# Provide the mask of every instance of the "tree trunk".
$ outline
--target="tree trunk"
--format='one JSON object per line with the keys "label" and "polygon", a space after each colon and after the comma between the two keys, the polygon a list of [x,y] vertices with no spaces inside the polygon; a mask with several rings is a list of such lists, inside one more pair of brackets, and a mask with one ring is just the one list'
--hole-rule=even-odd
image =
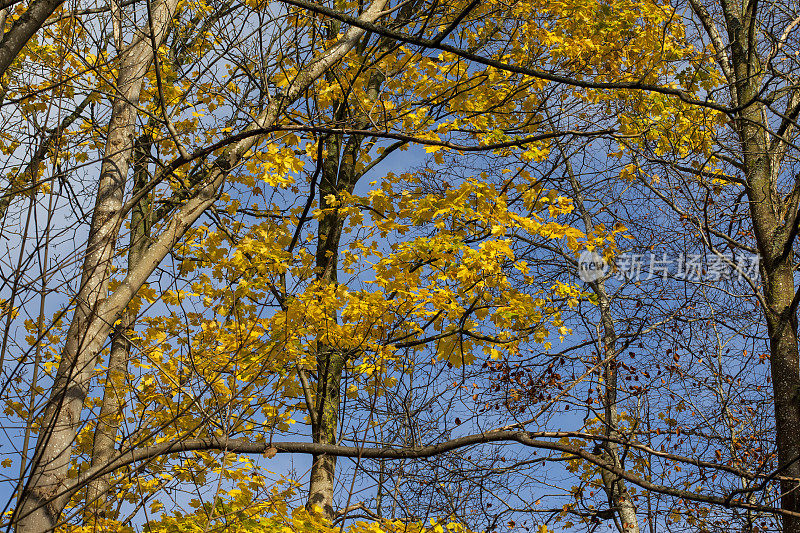
{"label": "tree trunk", "polygon": [[[316,401],[312,434],[313,442],[318,443],[335,444],[337,439],[341,378],[347,356],[333,346],[328,345],[321,333],[317,348],[317,374]],[[338,280],[337,268],[339,239],[342,222],[337,210],[328,210],[319,223],[316,263],[318,280],[325,284],[336,284]],[[330,520],[334,517],[333,500],[336,457],[325,455],[313,455],[307,507],[310,511],[315,510],[321,511],[324,517]],[[333,136],[326,141],[327,153],[322,163],[321,181],[319,188],[319,198],[320,208],[326,207],[326,196],[338,194],[341,136]],[[336,320],[335,314],[331,319]]]}
{"label": "tree trunk", "polygon": [[[800,388],[797,325],[796,312],[792,303],[795,292],[791,259],[788,257],[776,264],[766,264],[764,270],[765,298],[769,307],[766,311],[771,353],[771,374],[773,386],[776,426],[776,442],[778,450],[778,466],[781,476],[795,478],[795,480],[782,479],[780,486],[782,496],[780,505],[783,509],[796,512],[800,511],[800,485],[796,480],[800,478]],[[783,532],[788,533],[800,533],[800,521],[797,517],[783,516]]]}
{"label": "tree trunk", "polygon": [[[774,402],[779,471],[781,476],[800,479],[800,371],[796,311],[793,301],[795,297],[792,251],[794,237],[782,218],[782,208],[785,201],[776,190],[782,157],[773,151],[782,147],[772,145],[767,133],[771,129],[765,118],[764,107],[758,98],[765,72],[756,49],[759,32],[758,4],[733,2],[721,3],[729,40],[733,82],[731,86],[732,100],[746,106],[735,116],[733,126],[741,143],[750,213],[761,261],[761,273],[764,290],[765,315],[770,339],[770,360]],[[800,512],[800,485],[796,480],[781,479],[781,508],[796,513]],[[800,518],[782,515],[783,533],[800,533]]]}
{"label": "tree trunk", "polygon": [[[313,431],[313,439],[314,443],[336,444],[340,403],[340,385],[347,354],[329,347],[324,353],[318,354],[317,370],[319,374],[316,415],[316,426]],[[319,510],[328,521],[334,518],[333,498],[336,457],[329,455],[314,455],[311,469],[309,493],[307,507],[311,510]]]}
{"label": "tree trunk", "polygon": [[[616,342],[617,338],[610,310],[610,301],[602,278],[591,285],[598,297],[598,305],[601,315],[601,341],[603,350],[602,356],[606,360],[604,366],[604,408],[605,414],[604,427],[605,435],[610,439],[618,439],[622,436],[619,431],[619,415],[617,405],[617,379]],[[639,533],[639,526],[635,507],[623,479],[601,468],[601,475],[609,503],[617,515],[619,520],[617,527],[621,533]],[[618,468],[622,468],[618,444],[609,440],[603,444],[603,453],[608,461]]]}
{"label": "tree trunk", "polygon": [[[124,384],[131,345],[130,338],[137,314],[130,310],[126,310],[119,323],[115,326],[109,358],[107,374],[101,408],[95,431],[91,460],[91,466],[95,467],[109,462],[116,452],[116,440],[125,407],[125,395]],[[129,248],[128,255],[128,270],[135,269],[148,247],[152,218],[150,196],[148,195],[131,211]],[[90,511],[90,519],[94,524],[100,519],[108,517],[107,498],[112,474],[108,473],[91,482],[87,488],[87,507]],[[140,137],[136,142],[134,150],[134,182],[132,194],[136,194],[145,187],[149,180],[147,167],[151,143],[147,137]]]}
{"label": "tree trunk", "polygon": [[[617,405],[617,375],[616,346],[617,338],[604,277],[590,283],[591,288],[598,298],[598,308],[600,312],[600,321],[598,335],[602,347],[598,353],[604,360],[603,369],[604,435],[610,439],[619,439],[619,415]],[[610,507],[616,516],[615,522],[620,533],[640,533],[635,507],[623,479],[606,470],[601,469],[601,476]],[[595,227],[592,217],[586,208],[584,197],[566,150],[557,142],[564,160],[573,194],[574,203],[588,233]],[[609,462],[618,468],[622,468],[618,446],[615,442],[609,440],[602,445],[602,453]]]}
{"label": "tree trunk", "polygon": [[[316,411],[312,417],[312,436],[315,443],[336,444],[340,404],[340,385],[346,362],[351,354],[322,343],[317,346],[317,369],[318,373]],[[352,193],[356,184],[361,177],[356,168],[363,137],[359,135],[351,135],[343,149],[341,136],[330,136],[326,142],[327,154],[323,162],[319,192],[319,203],[321,208],[326,207],[326,198],[330,195],[337,197],[343,192]],[[325,214],[319,224],[316,263],[318,278],[325,283],[338,284],[338,251],[344,218],[334,209]],[[312,510],[318,506],[329,521],[334,518],[333,499],[336,456],[314,455],[312,463],[307,509]],[[367,96],[373,101],[377,100],[385,75],[376,68],[367,83]],[[364,129],[370,126],[369,117],[362,113],[354,119],[354,129]],[[346,117],[347,105],[342,103],[337,114],[340,122]],[[385,39],[379,50],[378,57],[392,45]],[[335,83],[335,78],[331,77],[330,82]]]}
{"label": "tree trunk", "polygon": [[[764,286],[765,313],[770,341],[770,358],[776,426],[776,442],[778,450],[778,467],[782,476],[800,479],[800,370],[796,311],[794,303],[795,287],[793,274],[792,237],[777,217],[781,201],[775,190],[776,178],[770,164],[768,146],[762,129],[761,114],[756,105],[744,111],[739,131],[744,150],[745,167],[747,172],[747,190],[754,230],[761,259],[761,273]],[[797,481],[785,479],[781,481],[782,509],[800,513],[800,486]],[[784,533],[800,533],[800,518],[783,515],[782,521]]]}
{"label": "tree trunk", "polygon": [[[776,427],[776,441],[778,452],[778,467],[782,476],[800,479],[800,396],[800,363],[798,356],[798,344],[796,309],[794,305],[795,287],[793,274],[792,243],[793,237],[778,217],[782,201],[776,190],[776,169],[772,167],[768,141],[765,136],[766,125],[759,105],[751,105],[743,111],[737,128],[742,143],[747,181],[747,191],[754,231],[761,260],[761,273],[764,286],[765,313],[770,341],[770,356]],[[785,479],[781,481],[782,509],[800,513],[800,486],[796,481]],[[783,515],[782,520],[784,533],[800,533],[800,518]],[[739,101],[749,101],[755,88],[739,93]]]}

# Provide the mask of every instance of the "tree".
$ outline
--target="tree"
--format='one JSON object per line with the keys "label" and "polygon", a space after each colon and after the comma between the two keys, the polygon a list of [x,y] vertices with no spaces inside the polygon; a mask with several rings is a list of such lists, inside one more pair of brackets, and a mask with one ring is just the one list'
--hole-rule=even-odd
{"label": "tree", "polygon": [[[300,0],[271,4],[162,1],[65,10],[36,3],[16,11],[0,46],[11,58],[5,68],[7,191],[3,209],[9,225],[21,214],[18,264],[8,282],[2,359],[10,384],[6,410],[25,422],[13,526],[20,532],[61,528],[123,529],[150,511],[149,530],[300,527],[321,529],[348,522],[359,508],[379,527],[493,528],[522,521],[595,524],[612,518],[620,531],[654,530],[674,522],[708,531],[720,515],[730,526],[743,510],[748,528],[767,513],[781,515],[784,531],[795,531],[795,390],[798,384],[793,253],[797,193],[780,194],[792,156],[796,107],[790,69],[794,19],[782,10],[760,14],[758,5],[642,2],[399,3],[320,5]],[[763,294],[754,275],[743,280],[764,311],[769,332],[778,464],[768,475],[737,458],[745,449],[764,469],[771,463],[763,441],[772,429],[753,422],[743,431],[737,410],[760,398],[760,388],[732,396],[725,365],[684,372],[676,347],[711,349],[722,362],[721,311],[748,297],[725,298],[726,285],[710,296],[689,279],[620,285],[602,277],[582,286],[575,276],[582,251],[596,251],[609,261],[621,255],[620,237],[633,236],[634,248],[661,247],[672,223],[676,242],[699,232],[710,252],[723,256],[721,245],[762,253]],[[257,455],[312,454],[305,508],[291,511],[297,489],[271,485]],[[32,247],[63,254],[52,235],[67,230],[86,240],[78,255],[69,255],[80,283],[51,296],[56,271]],[[489,507],[517,487],[529,488],[541,480],[565,489],[554,508],[517,495],[495,511]],[[663,349],[675,350],[675,365],[644,387],[621,380],[662,371]],[[170,493],[195,485],[191,512],[166,508]],[[377,479],[377,488],[364,490],[376,507],[352,500],[356,477]],[[637,367],[623,352],[643,342],[652,343],[651,358]],[[30,349],[19,348],[16,313],[26,314]],[[411,484],[426,485],[424,502],[407,497]],[[779,477],[783,499],[779,508],[767,500]],[[41,264],[40,279],[25,280],[25,264]],[[712,391],[707,404],[691,404],[694,390]],[[727,320],[758,328],[751,312]],[[66,189],[73,215],[54,206]],[[350,490],[336,490],[342,474],[353,475]],[[756,350],[754,340],[741,365],[750,370]],[[566,414],[571,406],[586,410],[584,421]],[[337,456],[355,460],[337,474]],[[674,435],[685,448],[666,452]],[[628,206],[639,205],[650,217],[637,217]],[[45,211],[48,222],[40,233],[36,220]],[[705,447],[718,436],[727,449]],[[576,329],[587,341],[569,340]]]}
{"label": "tree", "polygon": [[[48,404],[41,418],[37,443],[31,463],[31,473],[21,493],[15,528],[20,531],[47,531],[55,526],[64,507],[75,491],[65,486],[71,450],[80,425],[80,417],[87,395],[95,358],[111,328],[146,280],[191,225],[213,202],[225,176],[257,141],[251,130],[267,130],[277,119],[282,105],[297,98],[332,64],[346,54],[363,34],[363,30],[355,28],[335,42],[332,47],[296,74],[281,99],[272,99],[258,114],[232,146],[226,147],[213,165],[199,169],[192,178],[195,191],[175,191],[174,201],[181,207],[132,267],[113,293],[108,294],[109,274],[119,227],[130,206],[123,203],[128,164],[133,148],[135,113],[147,71],[171,24],[177,4],[162,3],[147,7],[147,27],[128,48],[120,44],[119,71],[114,89],[117,93],[112,108],[97,196],[87,245],[80,291],[76,297],[77,307],[66,336],[67,341],[60,357]],[[173,136],[175,129],[167,110],[158,65],[154,71],[165,125]],[[195,158],[188,154],[177,137],[172,136],[178,155],[169,174]],[[372,21],[380,14],[383,4],[377,3],[365,12],[363,20]]]}

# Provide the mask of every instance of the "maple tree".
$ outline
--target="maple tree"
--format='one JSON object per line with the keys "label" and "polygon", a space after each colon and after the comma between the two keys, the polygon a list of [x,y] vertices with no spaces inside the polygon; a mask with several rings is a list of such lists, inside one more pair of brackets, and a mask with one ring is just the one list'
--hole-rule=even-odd
{"label": "maple tree", "polygon": [[[2,360],[6,414],[25,428],[9,441],[19,450],[3,466],[16,471],[7,520],[19,532],[147,529],[151,531],[396,530],[432,531],[585,525],[610,520],[622,532],[686,526],[705,531],[742,520],[751,531],[779,515],[784,532],[797,530],[798,351],[793,251],[799,195],[792,176],[794,124],[798,109],[793,79],[795,18],[788,12],[753,4],[585,1],[347,3],[161,0],[85,6],[36,1],[6,6],[0,53],[4,116],[4,236],[18,254],[4,283]],[[737,285],[716,284],[711,295],[689,279],[652,279],[618,287],[607,277],[583,283],[576,277],[579,254],[592,250],[611,263],[626,250],[697,246],[723,257],[725,246],[761,255],[762,271]],[[296,476],[270,473],[282,454],[312,455],[305,488]],[[747,344],[739,361],[754,381],[734,395],[726,348]],[[768,356],[742,331],[761,328],[757,301],[767,322]],[[552,508],[531,495],[536,484],[563,489]],[[373,477],[378,485],[365,491],[376,507],[355,500],[355,482]],[[773,401],[775,426],[759,421],[752,407]],[[648,343],[650,356],[628,361],[624,351]],[[768,359],[773,396],[756,383]]]}

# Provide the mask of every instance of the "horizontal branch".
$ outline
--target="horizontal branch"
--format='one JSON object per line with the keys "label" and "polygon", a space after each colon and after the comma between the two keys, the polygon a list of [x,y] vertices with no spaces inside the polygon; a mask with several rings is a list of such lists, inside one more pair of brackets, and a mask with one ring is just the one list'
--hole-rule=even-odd
{"label": "horizontal branch", "polygon": [[[354,458],[391,460],[428,458],[481,444],[513,442],[529,447],[559,452],[584,460],[648,491],[693,501],[730,508],[739,508],[753,511],[800,517],[800,513],[753,503],[742,499],[709,495],[657,484],[632,473],[581,447],[563,443],[559,440],[564,437],[578,437],[593,440],[610,440],[606,437],[584,433],[566,432],[537,433],[499,429],[461,437],[431,445],[411,447],[354,447],[308,442],[270,442],[266,439],[260,440],[211,436],[166,442],[144,447],[134,447],[122,453],[105,465],[98,465],[82,473],[72,481],[67,490],[74,493],[92,479],[136,463],[149,461],[159,457],[185,452],[225,452],[245,454],[266,454],[270,457],[278,453],[325,455]],[[699,466],[722,469],[731,471],[730,467],[690,460]],[[667,454],[639,445],[631,445],[649,453],[663,457]],[[686,459],[676,456],[669,456],[675,460]],[[560,439],[554,442],[543,438]]]}
{"label": "horizontal branch", "polygon": [[565,136],[592,137],[613,134],[617,130],[611,129],[588,131],[568,130],[556,132],[549,132],[501,142],[482,145],[466,145],[395,132],[366,129],[335,128],[330,127],[287,125],[276,125],[271,127],[261,128],[251,128],[220,140],[208,146],[192,152],[188,158],[180,156],[164,168],[174,170],[187,163],[207,156],[216,151],[229,145],[251,137],[257,137],[279,132],[301,132],[342,135],[358,135],[397,140],[412,143],[416,143],[427,146],[436,146],[464,152],[480,152],[512,147],[517,147],[532,143]]}
{"label": "horizontal branch", "polygon": [[123,209],[123,216],[158,185],[162,179],[186,164],[208,156],[216,151],[245,140],[280,132],[304,132],[326,134],[359,135],[390,139],[429,146],[436,146],[464,152],[482,152],[518,146],[565,136],[593,137],[613,134],[616,130],[610,129],[587,131],[566,130],[559,132],[549,132],[517,139],[484,145],[465,145],[394,132],[357,129],[288,125],[276,125],[268,127],[250,127],[243,131],[220,140],[212,144],[194,151],[186,157],[180,156],[160,169],[159,175],[127,201]]}

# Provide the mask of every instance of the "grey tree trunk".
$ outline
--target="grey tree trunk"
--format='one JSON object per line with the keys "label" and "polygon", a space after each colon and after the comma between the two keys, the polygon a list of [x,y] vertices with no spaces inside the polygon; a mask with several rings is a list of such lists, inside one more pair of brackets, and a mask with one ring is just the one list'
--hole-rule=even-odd
{"label": "grey tree trunk", "polygon": [[[131,346],[130,339],[137,315],[132,310],[126,310],[114,330],[108,364],[106,380],[103,391],[103,398],[94,436],[91,460],[91,467],[107,464],[116,452],[116,438],[119,430],[125,404],[124,384]],[[128,259],[128,270],[135,269],[148,248],[152,221],[152,208],[149,194],[131,211]],[[94,523],[99,519],[108,517],[108,496],[111,474],[109,473],[95,479],[88,485],[86,502],[90,520]],[[134,182],[132,194],[136,194],[146,186],[149,180],[147,165],[151,143],[147,137],[139,137],[135,143],[133,168]]]}
{"label": "grey tree trunk", "polygon": [[[320,338],[317,348],[317,370],[316,399],[312,437],[315,443],[336,444],[340,404],[340,385],[348,355]],[[326,284],[338,284],[338,251],[343,220],[337,210],[329,210],[319,222],[316,262],[319,280]],[[334,516],[333,500],[336,457],[327,455],[313,455],[307,506],[310,510],[319,509],[327,519],[332,520]],[[325,198],[330,195],[338,196],[343,191],[350,192],[355,184],[354,168],[340,165],[340,151],[341,136],[333,136],[326,141],[327,154],[322,163],[321,181],[319,189],[319,206],[325,206]]]}
{"label": "grey tree trunk", "polygon": [[[776,428],[776,441],[778,453],[778,467],[784,477],[781,482],[781,507],[787,511],[800,512],[800,483],[787,478],[800,479],[800,362],[799,355],[792,246],[794,239],[790,226],[779,214],[784,211],[784,200],[776,191],[780,163],[766,133],[771,126],[765,122],[762,103],[753,103],[742,110],[734,126],[742,147],[748,200],[758,249],[761,257],[761,274],[764,287],[765,314],[770,342],[770,357]],[[728,18],[728,30],[732,41],[731,54],[735,77],[737,102],[752,102],[760,88],[761,68],[757,54],[751,53],[754,38],[743,33],[753,21],[741,20],[733,12],[725,14]],[[800,533],[800,519],[794,516],[782,515],[784,533]]]}
{"label": "grey tree trunk", "polygon": [[[798,201],[800,197],[800,179],[795,178],[794,189],[784,199],[777,191],[778,179],[788,146],[796,128],[796,120],[800,111],[796,84],[792,81],[784,88],[788,103],[784,112],[780,117],[781,125],[775,130],[766,118],[766,109],[760,97],[766,74],[760,50],[766,29],[758,15],[763,4],[738,0],[720,1],[721,21],[717,20],[699,0],[688,0],[691,8],[700,21],[714,49],[716,61],[727,82],[732,106],[744,106],[730,115],[732,128],[738,138],[747,197],[760,260],[760,273],[763,286],[763,306],[770,340],[770,362],[774,402],[776,442],[778,453],[778,469],[783,477],[780,483],[781,508],[800,514],[800,453],[800,360],[798,346],[793,248],[798,220]],[[784,533],[800,533],[800,517],[781,515]]]}

